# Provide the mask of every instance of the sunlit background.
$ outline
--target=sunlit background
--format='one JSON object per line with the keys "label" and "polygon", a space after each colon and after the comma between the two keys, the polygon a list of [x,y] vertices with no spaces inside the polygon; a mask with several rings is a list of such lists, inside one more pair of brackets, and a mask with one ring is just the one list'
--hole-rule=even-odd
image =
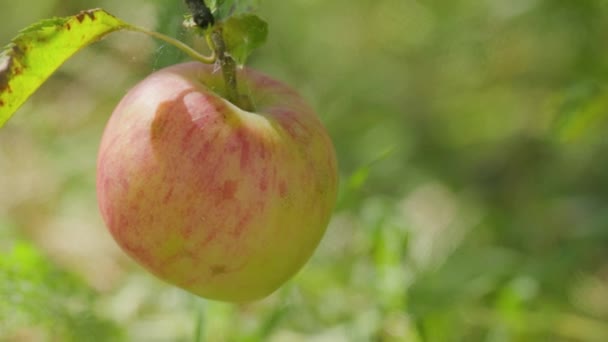
{"label": "sunlit background", "polygon": [[[262,1],[259,14],[270,23],[268,43],[255,53],[249,64],[294,86],[314,105],[336,144],[342,182],[339,203],[323,242],[305,268],[291,281],[266,300],[242,306],[201,300],[154,278],[125,257],[109,236],[98,213],[95,192],[96,153],[103,127],[114,106],[129,88],[152,71],[186,58],[173,48],[136,33],[115,33],[71,58],[0,130],[0,341],[193,341],[198,321],[205,341],[608,341],[608,139],[608,100],[606,82],[608,67],[608,3],[604,1],[529,0],[431,1],[397,0],[269,1]],[[125,20],[175,36],[201,49],[203,44],[179,27],[186,7],[178,0],[143,1],[22,0],[0,5],[0,45],[7,43],[20,29],[42,18],[70,15],[87,8],[102,7]]]}

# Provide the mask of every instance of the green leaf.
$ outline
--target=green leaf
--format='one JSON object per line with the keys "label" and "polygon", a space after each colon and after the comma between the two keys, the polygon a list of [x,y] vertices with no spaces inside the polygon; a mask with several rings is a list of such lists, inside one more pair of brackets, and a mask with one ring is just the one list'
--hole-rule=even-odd
{"label": "green leaf", "polygon": [[222,25],[223,29],[223,35],[225,42],[227,51],[235,60],[240,65],[244,65],[246,60],[253,50],[257,48],[263,44],[267,38],[268,30],[267,23],[257,16],[248,14],[236,16],[231,17]]}
{"label": "green leaf", "polygon": [[232,16],[240,15],[254,11],[259,5],[260,0],[208,0],[206,3],[211,10],[214,16],[217,21],[222,21]]}
{"label": "green leaf", "polygon": [[76,15],[68,17],[43,20],[21,31],[19,35],[0,52],[0,128],[11,116],[41,85],[58,68],[70,57],[83,48],[110,33],[131,26],[101,9],[85,10]]}

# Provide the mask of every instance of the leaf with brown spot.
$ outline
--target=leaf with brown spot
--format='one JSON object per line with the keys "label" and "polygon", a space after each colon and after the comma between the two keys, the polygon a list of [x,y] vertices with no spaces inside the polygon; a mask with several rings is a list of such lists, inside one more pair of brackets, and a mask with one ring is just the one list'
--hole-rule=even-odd
{"label": "leaf with brown spot", "polygon": [[130,27],[130,25],[101,9],[92,9],[80,13],[74,16],[43,20],[23,30],[6,46],[0,52],[0,128],[21,105],[70,57],[83,48],[112,32]]}

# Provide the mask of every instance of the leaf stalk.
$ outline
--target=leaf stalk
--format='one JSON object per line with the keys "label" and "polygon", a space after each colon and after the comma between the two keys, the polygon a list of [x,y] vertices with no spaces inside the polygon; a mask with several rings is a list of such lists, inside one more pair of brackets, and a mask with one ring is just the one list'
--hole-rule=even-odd
{"label": "leaf stalk", "polygon": [[129,26],[126,28],[132,31],[140,32],[163,41],[174,46],[182,51],[192,58],[206,64],[211,64],[215,63],[217,59],[217,55],[215,50],[212,50],[212,54],[209,56],[205,56],[201,54],[189,46],[178,40],[155,31],[151,31],[140,27],[134,26]]}

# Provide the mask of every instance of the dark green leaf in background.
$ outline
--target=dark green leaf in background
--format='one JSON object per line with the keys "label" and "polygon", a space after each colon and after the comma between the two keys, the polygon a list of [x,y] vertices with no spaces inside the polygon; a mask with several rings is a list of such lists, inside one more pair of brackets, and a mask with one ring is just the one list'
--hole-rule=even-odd
{"label": "dark green leaf in background", "polygon": [[255,10],[259,5],[260,0],[207,0],[206,3],[211,10],[216,20],[221,21],[226,19],[229,17],[251,12]]}
{"label": "dark green leaf in background", "polygon": [[228,52],[235,60],[240,65],[244,65],[251,52],[263,44],[266,40],[268,32],[268,24],[257,16],[248,14],[230,17],[223,25],[223,34]]}

